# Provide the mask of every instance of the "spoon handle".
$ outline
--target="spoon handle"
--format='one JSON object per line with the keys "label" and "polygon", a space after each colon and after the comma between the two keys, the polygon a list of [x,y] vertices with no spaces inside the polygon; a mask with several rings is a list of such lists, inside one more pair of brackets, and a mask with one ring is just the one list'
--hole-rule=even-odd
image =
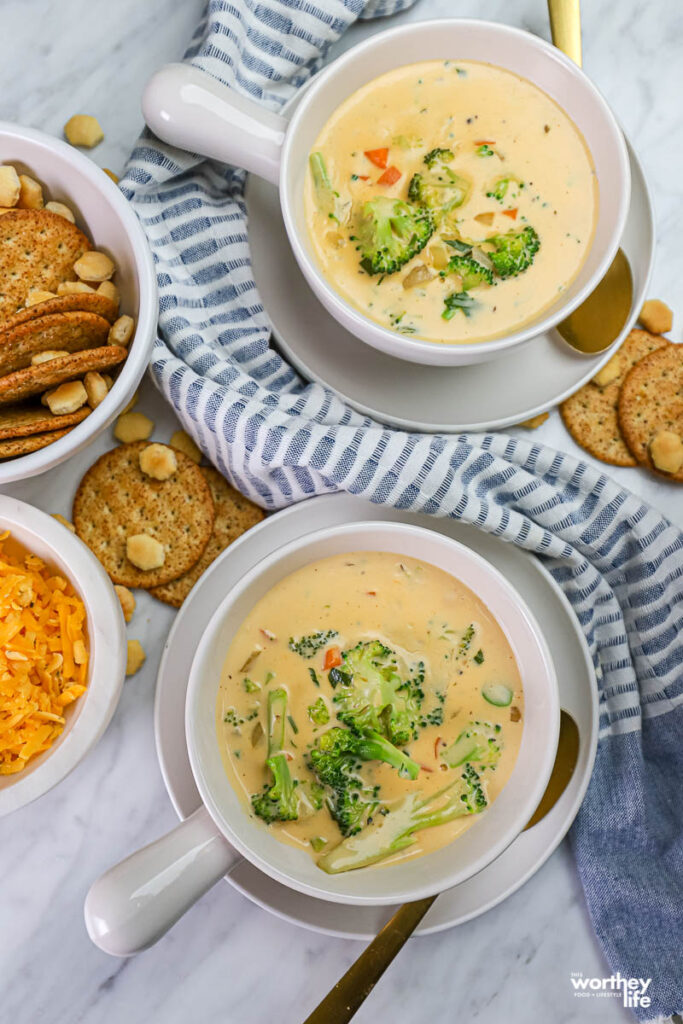
{"label": "spoon handle", "polygon": [[548,0],[548,6],[552,40],[555,46],[568,56],[580,67],[582,66],[582,53],[580,7],[580,0]]}
{"label": "spoon handle", "polygon": [[382,975],[395,958],[434,902],[436,896],[427,898],[402,905],[327,995],[306,1019],[305,1024],[348,1024]]}

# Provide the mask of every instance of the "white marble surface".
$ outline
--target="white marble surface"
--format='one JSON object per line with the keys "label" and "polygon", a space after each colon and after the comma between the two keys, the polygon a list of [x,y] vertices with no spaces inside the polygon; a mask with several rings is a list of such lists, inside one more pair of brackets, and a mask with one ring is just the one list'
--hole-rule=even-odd
{"label": "white marble surface", "polygon": [[[154,948],[130,961],[111,960],[89,943],[82,920],[82,902],[90,882],[111,863],[173,826],[175,819],[155,758],[152,715],[155,673],[162,644],[173,612],[143,597],[130,632],[141,640],[149,656],[143,671],[127,682],[115,719],[98,747],[62,786],[0,824],[0,1019],[52,1024],[184,1024],[189,1018],[203,1024],[259,1024],[265,1020],[300,1022],[362,949],[360,943],[318,936],[275,919],[221,883]],[[607,972],[593,936],[569,849],[565,842],[536,876],[504,904],[464,927],[412,942],[357,1015],[358,1024],[391,1020],[393,1024],[446,1023],[455,1019],[493,1024],[528,1020],[624,1022],[630,1018],[615,1000],[576,1000],[571,993],[569,971],[601,976]],[[159,63],[179,57],[202,7],[201,0],[119,0],[115,4],[82,0],[4,0],[2,5],[3,59],[0,74],[0,117],[58,133],[71,113],[86,110],[100,117],[107,139],[92,155],[99,164],[120,170],[140,126],[138,95],[147,76]],[[659,243],[652,293],[676,306],[681,265],[679,236],[680,168],[683,164],[683,124],[680,120],[682,17],[679,1],[594,0],[584,3],[585,66],[615,108],[643,160],[655,198]],[[544,0],[458,0],[426,0],[398,20],[450,14],[500,19],[548,36]],[[12,492],[49,510],[68,514],[75,483],[86,466],[110,443],[104,438],[89,452],[43,478],[12,487]],[[618,480],[683,524],[680,490],[633,470],[615,470]],[[148,382],[140,405],[157,421],[156,438],[165,440],[174,428],[172,416]],[[535,437],[579,456],[555,412]]]}

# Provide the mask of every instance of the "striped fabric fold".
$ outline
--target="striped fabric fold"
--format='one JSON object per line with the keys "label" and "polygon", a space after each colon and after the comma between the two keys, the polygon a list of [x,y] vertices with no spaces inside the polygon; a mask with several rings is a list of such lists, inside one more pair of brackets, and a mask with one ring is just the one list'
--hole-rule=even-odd
{"label": "striped fabric fold", "polygon": [[[600,700],[600,737],[594,776],[570,836],[591,917],[611,970],[623,977],[650,979],[651,1004],[635,1011],[640,1020],[661,1019],[683,1010],[683,644],[683,534],[660,515],[592,466],[546,447],[503,434],[421,435],[394,430],[352,411],[330,389],[303,381],[269,344],[271,329],[251,272],[244,199],[245,172],[171,148],[147,133],[138,142],[121,185],[144,226],[155,257],[160,294],[159,332],[151,367],[154,380],[205,454],[236,487],[270,510],[325,492],[344,489],[375,503],[462,520],[540,556],[564,590],[585,633],[596,671]],[[357,18],[379,17],[407,7],[411,1],[296,0],[211,0],[188,50],[187,59],[237,90],[277,110],[320,68],[331,45]]]}

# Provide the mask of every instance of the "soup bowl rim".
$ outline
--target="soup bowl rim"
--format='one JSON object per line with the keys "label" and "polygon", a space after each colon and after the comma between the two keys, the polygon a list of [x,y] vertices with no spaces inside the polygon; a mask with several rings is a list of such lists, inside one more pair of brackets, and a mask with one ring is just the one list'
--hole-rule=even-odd
{"label": "soup bowl rim", "polygon": [[[206,626],[192,662],[185,709],[186,734],[190,763],[201,798],[216,826],[234,848],[272,878],[296,890],[328,901],[352,904],[388,904],[429,896],[466,880],[494,860],[520,834],[540,800],[552,771],[559,732],[559,692],[552,658],[538,623],[515,588],[486,560],[458,541],[417,525],[368,521],[327,528],[293,541],[260,561],[228,592]],[[521,746],[508,783],[486,813],[491,817],[513,781],[524,750],[524,776],[516,780],[506,799],[506,825],[502,835],[464,863],[457,855],[467,837],[473,834],[486,815],[450,844],[401,864],[329,876],[319,869],[305,850],[297,850],[269,835],[267,827],[249,816],[224,771],[216,729],[216,705],[219,683],[215,670],[224,660],[228,649],[221,634],[235,607],[254,589],[267,593],[292,570],[283,568],[290,564],[307,565],[319,558],[305,558],[306,552],[339,542],[344,550],[378,550],[367,538],[388,537],[397,548],[379,547],[403,555],[423,549],[443,553],[444,563],[450,557],[461,566],[459,573],[443,568],[467,587],[474,581],[484,582],[508,604],[509,616],[499,623],[513,649],[520,669],[533,665],[534,685],[524,687],[535,694],[537,706],[525,713]],[[424,869],[452,856],[453,866],[442,865],[434,872]],[[264,586],[263,580],[273,574],[278,578]],[[423,560],[444,568],[426,555]],[[232,635],[245,619],[241,614]],[[350,540],[358,547],[343,547]]]}
{"label": "soup bowl rim", "polygon": [[[630,204],[630,167],[625,139],[614,114],[599,90],[578,65],[550,43],[523,29],[479,19],[441,18],[400,25],[377,33],[353,46],[316,75],[306,88],[288,122],[284,138],[279,179],[280,205],[290,245],[306,281],[330,314],[359,339],[388,354],[408,361],[431,365],[456,365],[488,361],[553,329],[582,303],[592,293],[611,265],[623,234]],[[301,148],[300,130],[317,98],[344,70],[347,65],[360,57],[371,58],[373,50],[409,34],[416,47],[414,63],[421,61],[418,50],[421,35],[435,31],[449,33],[481,32],[507,40],[514,46],[529,46],[573,76],[574,87],[581,89],[586,105],[585,121],[571,118],[583,134],[583,125],[598,115],[610,134],[612,180],[606,183],[597,178],[600,195],[607,188],[618,195],[618,209],[600,260],[581,288],[568,298],[552,304],[534,320],[516,330],[485,340],[468,343],[428,341],[403,334],[379,324],[365,315],[341,295],[325,277],[297,222],[294,194],[302,182],[293,180],[292,166]],[[595,234],[582,265],[589,259],[595,243]],[[542,91],[547,91],[529,75],[523,76]],[[461,60],[471,59],[465,54],[459,54]],[[395,68],[405,66],[405,62],[397,62]],[[329,116],[339,107],[336,103]]]}

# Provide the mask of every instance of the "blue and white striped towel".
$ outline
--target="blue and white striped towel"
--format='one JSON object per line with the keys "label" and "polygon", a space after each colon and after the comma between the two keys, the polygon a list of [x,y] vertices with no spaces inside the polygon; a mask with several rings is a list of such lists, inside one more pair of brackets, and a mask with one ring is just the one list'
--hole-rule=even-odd
{"label": "blue and white striped towel", "polygon": [[[462,520],[542,556],[574,607],[588,640],[600,686],[600,740],[593,779],[571,835],[593,924],[613,972],[650,980],[651,1007],[636,1012],[643,1021],[683,1011],[683,646],[683,535],[658,513],[584,463],[534,443],[499,434],[428,436],[395,431],[354,412],[323,386],[305,383],[269,345],[270,327],[251,274],[243,197],[244,172],[172,149],[146,134],[139,142],[121,185],[145,227],[154,253],[160,291],[160,331],[152,361],[154,379],[205,453],[235,486],[267,508],[279,508],[316,494],[342,488],[375,502]],[[355,19],[394,13],[412,0],[241,0],[211,0],[186,57],[222,81],[277,110],[320,66],[330,46]]]}

